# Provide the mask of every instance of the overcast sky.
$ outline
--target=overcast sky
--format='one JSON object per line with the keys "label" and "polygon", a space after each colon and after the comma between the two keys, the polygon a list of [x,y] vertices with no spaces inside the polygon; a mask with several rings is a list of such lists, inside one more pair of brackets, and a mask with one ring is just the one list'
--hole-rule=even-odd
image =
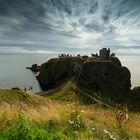
{"label": "overcast sky", "polygon": [[19,52],[28,53],[52,53],[71,52],[69,53],[82,52],[87,53],[96,52],[103,47],[110,47],[114,51],[119,54],[140,54],[140,0],[0,0],[0,53],[15,53]]}

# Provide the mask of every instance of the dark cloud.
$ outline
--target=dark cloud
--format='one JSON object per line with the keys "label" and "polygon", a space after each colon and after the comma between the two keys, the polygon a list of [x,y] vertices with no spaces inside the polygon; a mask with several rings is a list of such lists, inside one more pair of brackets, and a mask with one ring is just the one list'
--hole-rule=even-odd
{"label": "dark cloud", "polygon": [[0,0],[0,14],[6,16],[10,16],[8,15],[13,16],[22,15],[30,19],[31,18],[37,16],[42,16],[44,15],[46,10],[45,9],[43,5],[43,1],[42,0],[36,1],[38,0],[25,0],[21,1],[17,0]]}
{"label": "dark cloud", "polygon": [[139,15],[140,7],[140,0],[0,0],[0,46],[16,46],[30,48],[42,48],[55,51],[56,50],[72,50],[85,49],[92,50],[105,46],[113,46],[114,49],[126,47],[137,46],[133,48],[139,48],[140,44],[140,40],[138,37],[140,34],[140,13]]}

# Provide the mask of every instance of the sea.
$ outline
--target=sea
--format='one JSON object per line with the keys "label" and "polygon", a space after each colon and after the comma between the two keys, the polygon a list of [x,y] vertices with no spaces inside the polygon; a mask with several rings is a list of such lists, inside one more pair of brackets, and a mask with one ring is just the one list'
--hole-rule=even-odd
{"label": "sea", "polygon": [[[14,87],[18,87],[23,90],[25,89],[25,88],[31,92],[35,93],[37,92],[41,92],[42,90],[37,80],[36,81],[36,77],[38,73],[34,73],[32,72],[28,69],[26,69],[26,67],[30,67],[33,65],[31,64],[36,64],[40,65],[43,63],[47,62],[50,58],[57,57],[57,55],[51,54],[0,54],[0,89],[10,89]],[[31,87],[34,89],[30,90],[30,88]]]}
{"label": "sea", "polygon": [[[42,90],[37,80],[36,81],[36,77],[38,73],[34,73],[27,69],[26,68],[26,67],[30,67],[32,64],[36,64],[40,65],[45,62],[47,62],[50,58],[57,57],[57,55],[55,54],[0,54],[0,89],[10,89],[14,87],[18,87],[22,89],[23,90],[26,88],[28,90],[31,88],[29,87],[33,87],[33,90],[29,92],[37,93],[35,92],[41,92]],[[139,86],[140,86],[140,56],[118,56],[118,57],[121,61],[122,65],[128,67],[131,72],[131,79],[132,87]]]}

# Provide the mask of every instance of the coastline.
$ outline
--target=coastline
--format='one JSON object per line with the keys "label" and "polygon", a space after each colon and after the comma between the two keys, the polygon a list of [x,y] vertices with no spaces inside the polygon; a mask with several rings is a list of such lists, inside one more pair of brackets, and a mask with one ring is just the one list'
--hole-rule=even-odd
{"label": "coastline", "polygon": [[[32,64],[36,63],[40,65],[51,58],[56,56],[57,55],[39,54],[35,54],[31,55],[29,54],[23,55],[25,54],[19,55],[20,54],[14,55],[9,54],[11,55],[9,56],[8,54],[4,55],[0,55],[0,62],[1,66],[0,73],[0,80],[1,78],[0,84],[0,88],[5,89],[10,89],[14,87],[19,87],[23,89],[26,87],[31,86],[33,86],[35,90],[34,93],[36,92],[40,92],[41,90],[39,87],[39,85],[35,77],[36,75],[30,71],[25,69],[27,66],[31,66]],[[140,85],[140,77],[139,73],[140,69],[140,62],[136,60],[140,60],[140,56],[118,56],[121,61],[123,65],[127,66],[130,70],[131,72],[131,76],[132,88]],[[37,89],[36,87],[37,85]]]}

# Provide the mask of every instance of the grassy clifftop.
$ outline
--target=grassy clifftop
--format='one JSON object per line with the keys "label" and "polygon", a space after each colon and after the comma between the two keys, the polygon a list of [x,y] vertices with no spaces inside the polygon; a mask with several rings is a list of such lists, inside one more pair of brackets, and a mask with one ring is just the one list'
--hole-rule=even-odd
{"label": "grassy clifftop", "polygon": [[140,123],[140,117],[138,113],[128,112],[129,120],[120,127],[116,119],[116,114],[114,110],[107,108],[105,108],[99,104],[89,105],[82,104],[78,101],[80,97],[79,97],[77,92],[75,92],[75,84],[72,80],[68,81],[63,85],[56,89],[49,95],[45,97],[41,97],[36,95],[19,91],[4,90],[0,90],[0,139],[3,140],[48,140],[85,140],[96,139],[94,140],[100,139],[109,140],[136,139],[134,140],[140,139],[140,128],[138,124]]}
{"label": "grassy clifftop", "polygon": [[24,105],[26,105],[28,109],[28,104],[29,106],[30,107],[35,107],[39,106],[38,107],[43,105],[47,105],[47,103],[46,99],[43,98],[43,97],[35,95],[35,94],[30,93],[26,93],[22,91],[18,90],[0,90],[0,105],[2,106],[4,104],[10,105],[14,105],[19,107],[23,105],[23,110],[24,109],[27,109],[25,108],[24,107]]}
{"label": "grassy clifftop", "polygon": [[[57,111],[61,112],[62,108],[63,108],[61,104],[58,103],[37,95],[30,93],[25,93],[21,91],[11,90],[0,90],[0,117],[7,117],[4,119],[12,120],[13,120],[17,119],[18,115],[18,113],[24,114],[26,116],[34,120],[35,121],[40,122],[45,120],[45,121],[49,119],[53,114],[54,117]],[[7,120],[3,121],[5,122]]]}

